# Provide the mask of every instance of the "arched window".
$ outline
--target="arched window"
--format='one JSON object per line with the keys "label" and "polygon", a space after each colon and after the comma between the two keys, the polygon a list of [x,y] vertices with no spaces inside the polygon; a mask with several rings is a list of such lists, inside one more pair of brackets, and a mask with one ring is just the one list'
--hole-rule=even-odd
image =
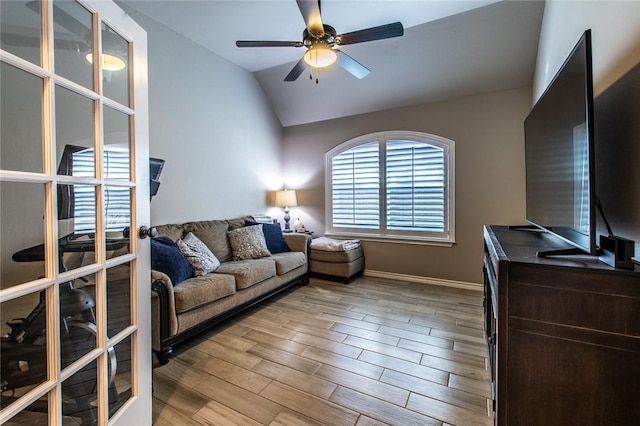
{"label": "arched window", "polygon": [[343,143],[325,154],[326,197],[327,215],[327,234],[392,239],[422,240],[450,245],[454,243],[454,142],[441,137],[424,133],[407,131],[388,131],[361,136]]}

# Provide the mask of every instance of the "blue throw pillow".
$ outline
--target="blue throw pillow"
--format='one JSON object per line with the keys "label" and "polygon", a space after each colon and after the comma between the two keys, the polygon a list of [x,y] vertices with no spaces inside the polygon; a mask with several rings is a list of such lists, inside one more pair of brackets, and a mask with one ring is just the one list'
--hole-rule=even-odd
{"label": "blue throw pillow", "polygon": [[[273,254],[285,252],[289,252],[290,250],[285,241],[279,224],[275,223],[272,224],[268,223],[262,223],[263,227],[262,227],[267,247],[270,253]],[[259,223],[245,220],[245,225],[250,226],[258,225]]]}
{"label": "blue throw pillow", "polygon": [[173,285],[176,285],[193,275],[193,269],[191,265],[181,252],[175,242],[169,237],[163,236],[151,239],[151,267],[152,269],[166,274],[170,278]]}

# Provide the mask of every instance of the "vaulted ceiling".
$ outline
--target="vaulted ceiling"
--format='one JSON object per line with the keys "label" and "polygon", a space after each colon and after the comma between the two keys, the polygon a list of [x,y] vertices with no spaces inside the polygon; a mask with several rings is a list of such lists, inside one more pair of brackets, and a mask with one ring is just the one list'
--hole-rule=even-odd
{"label": "vaulted ceiling", "polygon": [[268,40],[301,41],[305,23],[294,0],[268,0],[224,1],[211,0],[187,1],[128,0],[120,1],[254,74],[284,127],[398,107],[435,102],[464,96],[532,85],[543,12],[545,1],[494,1],[380,0],[376,1],[324,0],[321,5],[323,23],[333,26],[340,34],[397,21],[406,28],[402,37],[342,46],[341,50],[371,70],[368,76],[360,80],[336,65],[320,72],[318,85],[305,71],[295,82],[282,81],[305,52],[305,48],[285,47],[239,48],[235,45],[236,40]]}

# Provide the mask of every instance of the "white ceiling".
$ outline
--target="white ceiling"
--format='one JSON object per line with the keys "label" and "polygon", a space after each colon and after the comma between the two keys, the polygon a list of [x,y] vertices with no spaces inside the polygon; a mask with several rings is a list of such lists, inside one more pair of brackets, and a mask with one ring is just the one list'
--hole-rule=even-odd
{"label": "white ceiling", "polygon": [[340,67],[335,66],[320,73],[318,86],[304,72],[296,82],[283,82],[284,78],[304,53],[304,48],[283,47],[255,48],[236,48],[235,40],[268,40],[301,41],[305,24],[294,0],[251,0],[235,1],[201,0],[197,1],[128,0],[120,1],[249,71],[253,72],[284,127],[392,108],[439,101],[469,95],[532,85],[544,4],[542,0],[527,1],[391,0],[325,0],[321,2],[323,23],[333,26],[339,34],[397,21],[401,21],[406,31],[403,37],[344,46],[340,49],[372,71],[368,76],[359,80]]}

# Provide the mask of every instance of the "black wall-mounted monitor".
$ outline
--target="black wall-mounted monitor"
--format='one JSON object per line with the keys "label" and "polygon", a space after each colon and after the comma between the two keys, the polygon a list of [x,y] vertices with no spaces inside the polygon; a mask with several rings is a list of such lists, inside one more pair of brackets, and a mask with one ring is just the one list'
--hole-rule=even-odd
{"label": "black wall-mounted monitor", "polygon": [[165,162],[164,160],[156,158],[150,158],[150,196],[151,198],[157,194],[160,185],[160,181],[159,181]]}

